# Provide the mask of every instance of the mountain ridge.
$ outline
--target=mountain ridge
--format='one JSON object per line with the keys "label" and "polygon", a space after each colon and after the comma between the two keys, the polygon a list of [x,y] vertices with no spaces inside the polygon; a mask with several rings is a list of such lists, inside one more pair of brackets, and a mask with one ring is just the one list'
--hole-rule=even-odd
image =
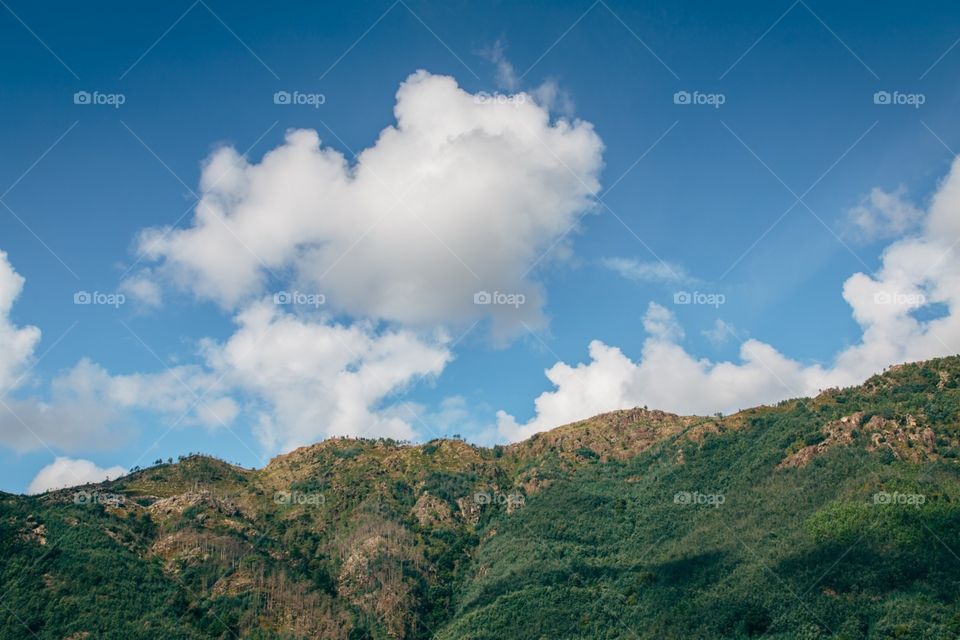
{"label": "mountain ridge", "polygon": [[[947,549],[960,549],[960,356],[895,366],[859,385],[720,416],[683,416],[642,408],[613,411],[558,427],[511,445],[486,448],[449,438],[412,445],[383,439],[330,439],[277,456],[261,469],[245,469],[208,456],[192,455],[105,482],[29,496],[0,495],[3,569],[0,584],[29,628],[41,637],[119,637],[134,632],[147,637],[340,638],[650,637],[800,637],[888,637],[887,606],[906,599],[932,621],[923,627],[909,616],[900,637],[953,637],[949,609],[959,604],[957,579],[934,567],[952,561]],[[805,562],[833,581],[838,568],[861,578],[856,589],[837,578],[828,588],[839,596],[814,592],[832,614],[801,618],[757,594],[778,588],[755,556],[773,558],[790,581],[808,575]],[[896,551],[890,591],[872,577],[887,565],[855,564],[863,544]],[[899,510],[898,503],[875,505],[877,495],[923,496],[924,503]],[[689,616],[676,603],[695,596],[715,617]],[[944,543],[928,549],[915,545],[930,530]],[[15,629],[19,622],[8,613],[2,628]],[[135,578],[146,588],[123,588],[125,580]],[[866,632],[837,636],[843,625]]]}

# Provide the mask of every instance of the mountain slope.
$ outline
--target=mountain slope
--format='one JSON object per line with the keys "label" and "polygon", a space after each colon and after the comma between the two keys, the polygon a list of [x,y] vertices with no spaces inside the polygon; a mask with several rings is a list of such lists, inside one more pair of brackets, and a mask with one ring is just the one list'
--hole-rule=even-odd
{"label": "mountain slope", "polygon": [[646,638],[729,637],[956,638],[960,632],[960,388],[960,357],[896,367],[856,388],[749,410],[725,418],[683,417],[642,409],[614,412],[553,430],[512,446],[484,449],[451,439],[414,446],[388,441],[333,439],[280,456],[262,470],[245,470],[202,455],[142,470],[113,482],[34,497],[4,495],[0,501],[0,638],[22,636],[24,623],[39,638],[296,638]]}
{"label": "mountain slope", "polygon": [[857,389],[828,392],[817,398],[753,410],[670,437],[650,451],[622,463],[598,464],[556,484],[516,515],[497,524],[497,534],[478,550],[472,571],[457,596],[458,610],[439,638],[708,638],[721,637],[956,638],[960,632],[960,480],[957,464],[959,421],[956,358],[895,369]]}

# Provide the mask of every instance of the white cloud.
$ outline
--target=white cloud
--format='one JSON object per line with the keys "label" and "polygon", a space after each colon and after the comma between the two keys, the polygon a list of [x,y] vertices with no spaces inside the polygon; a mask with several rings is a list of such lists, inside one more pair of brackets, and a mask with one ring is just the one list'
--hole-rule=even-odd
{"label": "white cloud", "polygon": [[[246,407],[258,420],[256,431],[266,449],[290,448],[333,435],[412,437],[420,426],[388,404],[390,396],[425,378],[436,377],[453,357],[445,345],[449,338],[440,330],[429,340],[412,331],[399,329],[379,330],[373,322],[362,322],[346,326],[296,316],[267,300],[252,304],[236,315],[237,331],[222,344],[208,339],[200,342],[200,363],[174,366],[157,372],[114,375],[87,358],[53,378],[43,393],[7,398],[0,408],[0,444],[21,452],[55,448],[72,452],[115,448],[131,435],[129,426],[138,412],[145,411],[163,419],[163,427],[199,426],[211,429],[230,428]],[[0,333],[4,338],[0,372],[8,385],[30,357],[40,331],[32,327],[17,329],[9,321],[8,312],[23,283],[0,252]],[[74,468],[58,460],[58,468]]]}
{"label": "white cloud", "polygon": [[106,393],[109,376],[98,366],[83,359],[71,369],[55,377],[50,383],[47,396],[33,395],[22,398],[7,398],[0,407],[0,444],[21,452],[57,448],[70,451],[111,449],[119,445],[130,433],[120,429],[122,414]]}
{"label": "white cloud", "polygon": [[[411,75],[398,90],[395,109],[396,125],[385,128],[374,145],[362,151],[355,166],[335,149],[323,146],[315,130],[289,131],[285,143],[265,155],[259,163],[250,163],[231,148],[219,149],[207,160],[201,176],[201,196],[192,225],[185,229],[151,228],[140,234],[139,249],[161,278],[234,310],[265,294],[271,276],[288,276],[301,291],[324,293],[329,309],[355,317],[376,318],[410,326],[463,325],[484,317],[492,317],[494,335],[502,338],[522,331],[522,323],[543,326],[544,289],[529,271],[555,243],[549,257],[565,256],[566,234],[593,205],[601,164],[602,143],[589,123],[551,118],[549,110],[528,96],[507,102],[479,99],[459,88],[453,78],[421,72]],[[524,294],[527,303],[521,306],[474,304],[473,293],[481,290]]]}
{"label": "white cloud", "polygon": [[10,312],[15,301],[21,292],[25,281],[11,266],[5,253],[0,250],[0,399],[0,444],[21,452],[59,446],[72,449],[81,448],[103,448],[107,446],[110,427],[116,417],[115,411],[98,395],[95,387],[91,386],[82,368],[57,377],[51,382],[47,399],[33,396],[25,398],[17,397],[41,334],[38,328],[31,326],[17,328],[10,319]]}
{"label": "white cloud", "polygon": [[87,363],[91,370],[91,374],[97,377],[101,395],[113,406],[123,410],[145,409],[163,417],[168,426],[200,426],[212,429],[229,427],[240,411],[236,401],[229,395],[232,391],[225,382],[222,374],[197,364],[175,366],[158,372],[111,375],[98,366]]}
{"label": "white cloud", "polygon": [[0,398],[14,387],[18,385],[27,365],[32,358],[34,350],[41,337],[40,329],[32,326],[17,328],[10,318],[12,306],[21,293],[25,279],[17,273],[10,264],[6,253],[0,250]]}
{"label": "white cloud", "polygon": [[863,197],[857,206],[848,211],[848,220],[854,235],[867,241],[901,236],[916,226],[923,219],[923,211],[904,199],[905,188],[901,186],[897,190],[889,192],[877,187],[873,188],[868,195]]}
{"label": "white cloud", "polygon": [[701,331],[701,333],[709,342],[715,346],[721,346],[736,338],[736,331],[733,325],[721,319],[717,318],[712,328]]}
{"label": "white cloud", "polygon": [[[536,415],[524,424],[505,412],[498,412],[498,430],[513,441],[559,425],[615,409],[645,405],[685,414],[710,414],[718,411],[729,412],[790,397],[814,394],[823,388],[855,384],[892,364],[960,353],[960,174],[960,158],[937,189],[919,236],[905,238],[890,245],[883,253],[881,269],[875,274],[854,273],[844,284],[843,295],[863,333],[860,342],[839,352],[830,366],[806,365],[785,356],[772,346],[751,338],[741,344],[739,362],[714,362],[692,356],[680,344],[683,334],[670,310],[651,302],[643,323],[649,335],[636,362],[616,348],[594,340],[589,347],[590,361],[573,366],[559,362],[545,372],[555,388],[534,399]],[[920,320],[915,312],[938,304],[945,314]]]}
{"label": "white cloud", "polygon": [[156,308],[162,306],[162,292],[160,287],[157,282],[149,277],[149,270],[144,270],[129,278],[124,279],[119,287],[119,291],[128,296],[135,301],[147,307]]}
{"label": "white cloud", "polygon": [[690,284],[696,281],[685,270],[682,266],[676,265],[661,261],[654,261],[642,262],[633,258],[612,257],[601,260],[602,265],[618,274],[622,277],[635,282],[659,284]]}
{"label": "white cloud", "polygon": [[506,45],[502,39],[498,39],[492,46],[481,51],[482,55],[496,66],[496,80],[498,86],[509,91],[514,91],[518,89],[520,85],[520,80],[511,61],[506,56]]}
{"label": "white cloud", "polygon": [[728,412],[777,399],[807,394],[824,382],[824,372],[817,366],[803,367],[779,354],[770,346],[755,340],[744,342],[740,350],[740,363],[722,362],[715,363],[694,357],[678,343],[684,335],[670,310],[651,302],[643,323],[650,336],[645,342],[639,360],[633,361],[617,348],[596,340],[589,344],[590,362],[573,366],[558,362],[545,373],[556,389],[542,394],[535,401],[536,417],[522,425],[506,412],[498,412],[498,428],[503,436],[511,440],[523,439],[535,433],[607,411],[644,405],[684,414],[711,414],[718,411]]}
{"label": "white cloud", "polygon": [[430,426],[417,418],[423,409],[390,401],[392,396],[425,379],[430,380],[439,375],[452,358],[443,335],[427,340],[408,330],[378,330],[370,323],[345,326],[304,319],[278,310],[276,305],[261,301],[237,315],[238,330],[222,343],[204,339],[200,351],[202,364],[182,365],[156,372],[113,375],[97,364],[85,359],[51,381],[48,399],[36,397],[8,402],[11,410],[0,407],[0,443],[22,452],[52,447],[72,451],[115,449],[130,433],[129,428],[138,412],[145,411],[161,419],[161,427],[234,428],[242,413],[254,422],[254,431],[265,451],[287,450],[334,435],[411,438],[418,434],[431,435]]}
{"label": "white cloud", "polygon": [[102,469],[89,460],[64,457],[57,457],[53,462],[40,470],[30,483],[27,490],[27,494],[38,494],[49,490],[70,487],[90,483],[96,483],[108,479],[115,479],[127,472],[121,465]]}
{"label": "white cloud", "polygon": [[548,79],[532,90],[531,93],[534,100],[545,108],[552,112],[558,113],[566,117],[572,117],[575,110],[575,105],[572,97],[567,91],[562,88],[556,80]]}
{"label": "white cloud", "polygon": [[157,372],[113,375],[100,365],[83,358],[72,367],[53,378],[46,393],[5,400],[6,407],[0,404],[0,443],[21,452],[54,448],[71,452],[116,449],[133,435],[131,426],[136,423],[135,412],[145,410],[160,419],[163,428],[199,426],[211,429],[230,427],[241,411],[220,373],[198,365],[182,365]]}
{"label": "white cloud", "polygon": [[206,347],[208,367],[223,377],[225,384],[259,402],[257,434],[265,448],[286,450],[334,435],[377,436],[410,439],[421,426],[381,405],[393,394],[422,379],[439,375],[452,357],[442,338],[429,342],[407,330],[388,330],[377,333],[372,325],[360,323],[346,326],[307,320],[279,312],[270,303],[257,303],[237,316],[238,329],[224,344],[208,343]]}

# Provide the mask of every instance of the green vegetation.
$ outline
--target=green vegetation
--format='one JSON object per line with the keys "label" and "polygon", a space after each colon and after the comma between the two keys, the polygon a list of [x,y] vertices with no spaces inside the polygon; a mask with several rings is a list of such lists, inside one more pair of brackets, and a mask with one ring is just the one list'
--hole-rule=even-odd
{"label": "green vegetation", "polygon": [[418,447],[385,440],[332,440],[279,457],[263,470],[248,471],[202,455],[152,467],[92,488],[77,505],[74,491],[0,497],[0,638],[219,638],[436,638],[440,640],[575,638],[959,638],[960,628],[960,357],[895,368],[856,387],[722,416],[685,418],[640,409],[601,416],[537,436],[526,442],[487,451],[456,440],[437,440]]}

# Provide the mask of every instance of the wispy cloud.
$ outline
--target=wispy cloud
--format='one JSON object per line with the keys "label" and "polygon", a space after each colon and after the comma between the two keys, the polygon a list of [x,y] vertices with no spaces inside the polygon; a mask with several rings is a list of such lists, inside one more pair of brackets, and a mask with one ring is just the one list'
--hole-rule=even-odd
{"label": "wispy cloud", "polygon": [[721,346],[728,343],[732,338],[736,337],[736,331],[733,325],[721,319],[717,318],[712,328],[701,331],[701,333],[713,346]]}
{"label": "wispy cloud", "polygon": [[878,186],[874,188],[854,207],[847,212],[847,235],[863,241],[870,241],[898,237],[915,228],[923,218],[923,212],[911,203],[904,199],[905,187],[901,186],[893,191],[886,191]]}
{"label": "wispy cloud", "polygon": [[697,280],[688,273],[682,266],[662,261],[649,261],[645,262],[632,258],[611,257],[602,259],[601,264],[606,268],[613,271],[622,277],[635,282],[655,284],[675,285],[695,283]]}
{"label": "wispy cloud", "polygon": [[520,85],[520,80],[512,63],[506,56],[506,45],[502,38],[495,40],[494,44],[481,50],[480,55],[492,63],[496,65],[496,80],[498,87],[510,91],[514,91],[518,89]]}

